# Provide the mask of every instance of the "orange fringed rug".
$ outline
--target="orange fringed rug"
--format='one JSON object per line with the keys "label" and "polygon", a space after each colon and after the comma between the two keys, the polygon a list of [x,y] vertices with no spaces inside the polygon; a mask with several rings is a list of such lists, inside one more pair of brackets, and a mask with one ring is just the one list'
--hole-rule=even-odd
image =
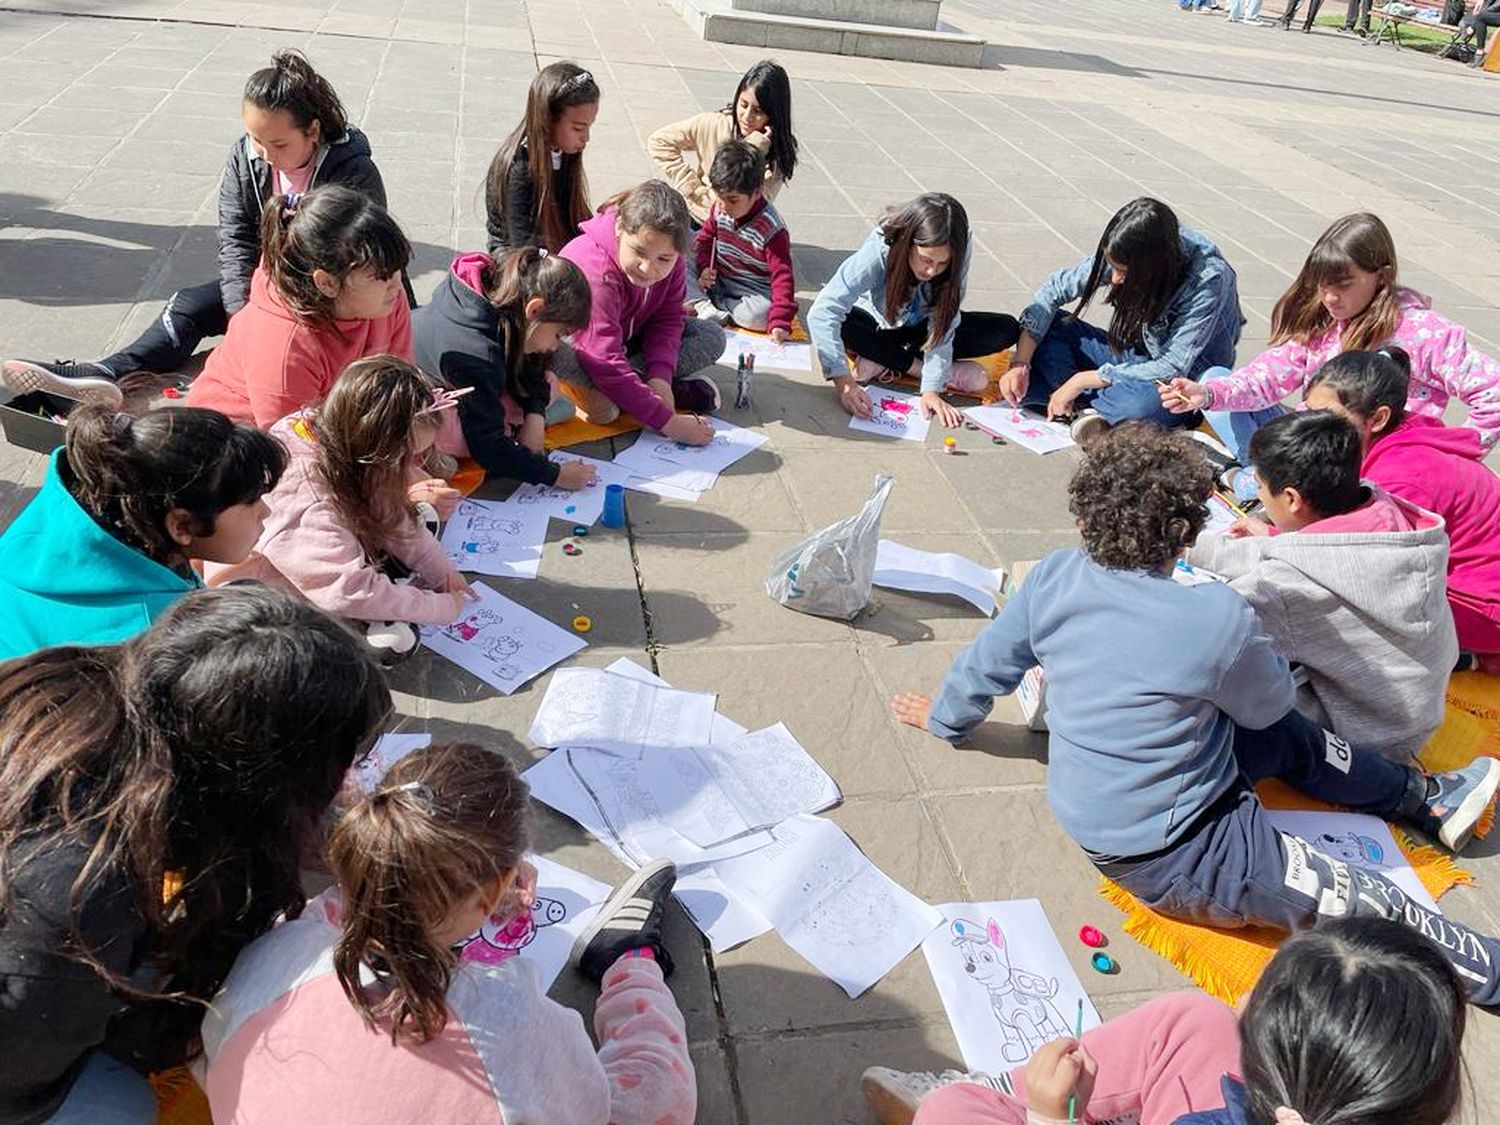
{"label": "orange fringed rug", "polygon": [[150,1075],[149,1080],[158,1102],[158,1125],[213,1125],[208,1100],[186,1067],[179,1067]]}
{"label": "orange fringed rug", "polygon": [[[1126,915],[1123,931],[1165,958],[1209,993],[1233,1005],[1252,987],[1286,934],[1272,929],[1215,930],[1170,919],[1153,912],[1112,881],[1101,878],[1099,893]],[[1418,756],[1425,769],[1439,772],[1464,766],[1483,753],[1500,757],[1500,678],[1462,672],[1450,678],[1444,722]],[[1411,866],[1435,899],[1457,885],[1473,884],[1472,876],[1436,847],[1418,844],[1394,827],[1392,832]],[[1281,809],[1317,809],[1329,807],[1275,781],[1257,787],[1267,807]],[[1494,822],[1493,808],[1481,823],[1479,835],[1488,834]]]}
{"label": "orange fringed rug", "polygon": [[[990,378],[987,387],[976,396],[963,392],[950,390],[944,393],[960,398],[977,398],[981,405],[988,405],[1000,401],[999,379],[1009,368],[1014,354],[1012,349],[970,359],[984,368]],[[892,380],[891,386],[914,390],[920,389],[920,379],[909,376],[901,376]],[[854,370],[854,355],[846,353],[851,375]]]}
{"label": "orange fringed rug", "polygon": [[[549,450],[569,447],[643,429],[642,424],[630,415],[622,413],[615,421],[606,425],[598,425],[585,421],[576,415],[567,421],[549,427],[545,430],[544,445]],[[559,383],[561,391],[578,407],[579,397],[572,384]]]}

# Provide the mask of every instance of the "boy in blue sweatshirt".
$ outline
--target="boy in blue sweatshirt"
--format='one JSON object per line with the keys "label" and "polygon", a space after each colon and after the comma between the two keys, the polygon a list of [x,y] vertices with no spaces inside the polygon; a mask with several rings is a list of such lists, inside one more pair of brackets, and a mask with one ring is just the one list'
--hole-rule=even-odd
{"label": "boy in blue sweatshirt", "polygon": [[1485,757],[1460,772],[1432,776],[1352,746],[1298,714],[1290,671],[1241,595],[1219,582],[1183,585],[1171,578],[1177,559],[1203,528],[1213,472],[1187,436],[1136,423],[1116,428],[1092,446],[1070,485],[1070,505],[1085,547],[1054,552],[1038,564],[998,617],[958,656],[936,699],[905,693],[892,701],[896,717],[956,744],[986,717],[996,696],[1012,692],[1029,669],[1040,663],[1047,683],[1049,742],[1047,798],[1056,819],[1102,872],[1161,914],[1227,929],[1260,924],[1294,931],[1333,917],[1373,914],[1402,921],[1441,945],[1477,1004],[1500,1004],[1500,943],[1423,908],[1383,876],[1344,864],[1272,825],[1252,788],[1260,778],[1276,777],[1321,800],[1414,824],[1456,851],[1465,845],[1500,784],[1500,761]]}

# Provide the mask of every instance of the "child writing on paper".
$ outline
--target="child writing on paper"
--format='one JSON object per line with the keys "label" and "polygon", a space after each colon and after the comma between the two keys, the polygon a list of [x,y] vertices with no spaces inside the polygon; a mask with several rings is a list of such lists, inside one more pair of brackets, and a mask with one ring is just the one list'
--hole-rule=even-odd
{"label": "child writing on paper", "polygon": [[704,224],[696,234],[694,247],[697,284],[705,296],[696,306],[697,315],[706,319],[729,320],[736,326],[770,334],[778,344],[788,340],[797,310],[790,237],[785,222],[763,193],[764,160],[760,153],[744,141],[730,141],[718,150],[708,175],[716,196]]}
{"label": "child writing on paper", "polygon": [[[1227,364],[1172,382],[1160,389],[1164,406],[1173,413],[1201,409],[1240,464],[1247,463],[1249,437],[1259,425],[1282,413],[1281,400],[1300,389],[1323,364],[1342,351],[1371,349],[1391,342],[1404,350],[1410,359],[1411,375],[1407,411],[1440,420],[1450,397],[1459,397],[1468,408],[1466,424],[1478,432],[1486,451],[1500,438],[1500,362],[1470,347],[1465,329],[1432,311],[1430,298],[1398,284],[1396,249],[1387,226],[1374,214],[1358,213],[1339,218],[1317,239],[1295,280],[1274,305],[1271,322],[1271,348],[1232,373]],[[1243,498],[1254,494],[1253,478],[1242,472],[1230,481]]]}
{"label": "child writing on paper", "polygon": [[1307,679],[1299,694],[1299,710],[1355,745],[1404,761],[1410,760],[1443,721],[1445,685],[1459,650],[1445,594],[1448,542],[1441,518],[1360,481],[1361,443],[1353,424],[1330,412],[1312,411],[1284,416],[1266,424],[1251,438],[1250,453],[1260,487],[1259,497],[1272,523],[1244,516],[1224,535],[1207,535],[1187,552],[1187,561],[1224,577],[1250,604],[1280,652],[1301,669]]}
{"label": "child writing on paper", "polygon": [[1407,411],[1410,373],[1409,359],[1401,349],[1392,347],[1376,352],[1346,351],[1328,362],[1309,381],[1305,398],[1309,408],[1342,414],[1356,426],[1362,440],[1361,476],[1403,499],[1442,517],[1449,540],[1448,599],[1465,663],[1500,674],[1500,478],[1484,464],[1485,449],[1473,427],[1447,427],[1439,420]]}
{"label": "child writing on paper", "polygon": [[598,215],[581,225],[581,233],[564,247],[560,255],[578,265],[589,282],[593,303],[588,328],[575,334],[569,348],[560,348],[553,359],[558,378],[578,386],[582,417],[595,424],[609,424],[624,411],[671,439],[693,445],[707,445],[714,430],[699,415],[719,408],[718,387],[702,370],[716,362],[724,350],[724,331],[718,324],[685,317],[685,256],[690,246],[690,220],[681,196],[663,181],[648,181],[605,202]]}
{"label": "child writing on paper", "polygon": [[63,447],[53,452],[40,490],[0,536],[0,661],[58,644],[114,644],[141,632],[174,601],[201,584],[190,560],[229,564],[243,562],[259,537],[267,509],[262,497],[273,489],[286,467],[286,453],[272,437],[211,411],[180,407],[155,410],[138,417],[98,405],[77,407],[69,416]]}
{"label": "child writing on paper", "polygon": [[419,750],[394,765],[375,791],[350,809],[332,831],[326,855],[338,886],[243,953],[205,1020],[206,1089],[215,1120],[244,1122],[320,1121],[565,1122],[576,1125],[691,1125],[697,1095],[683,1018],[663,978],[672,966],[662,943],[661,917],[676,874],[666,860],[642,867],[602,908],[576,945],[572,963],[603,987],[595,1011],[596,1050],[578,1014],[546,998],[534,962],[521,955],[494,965],[460,959],[458,947],[492,918],[531,910],[536,873],[523,858],[528,839],[526,787],[504,756],[475,744],[451,744]]}
{"label": "child writing on paper", "polygon": [[270,429],[289,452],[288,470],[266,499],[271,513],[249,559],[237,565],[205,568],[210,586],[250,578],[301,594],[330,615],[360,623],[370,646],[385,656],[405,655],[416,647],[416,624],[448,625],[460,616],[472,595],[468,585],[406,496],[414,465],[432,446],[454,397],[405,361],[393,356],[374,356],[350,364],[319,407],[287,416]]}
{"label": "child writing on paper", "polygon": [[474,458],[489,475],[572,490],[590,484],[596,475],[592,468],[575,460],[560,465],[547,459],[544,444],[544,426],[573,416],[572,402],[554,391],[545,368],[564,335],[580,330],[589,323],[590,287],[575,264],[536,247],[525,247],[493,259],[482,252],[459,255],[428,304],[412,314],[413,342],[417,364],[458,388],[473,388],[475,392],[459,399],[456,414],[448,413],[436,444],[446,453]]}
{"label": "child writing on paper", "polygon": [[1459,1119],[1463,1084],[1462,1043],[1467,1015],[1462,984],[1436,944],[1403,926],[1383,919],[1359,917],[1336,920],[1289,938],[1276,953],[1245,1001],[1240,1019],[1223,1003],[1195,991],[1178,991],[1157,998],[1082,1035],[1046,1044],[1027,1064],[1001,1076],[949,1072],[939,1075],[870,1068],[862,1082],[884,1125],[1052,1125],[1067,1120],[1070,1097],[1078,1122],[1135,1121],[1176,1125],[1309,1125],[1350,1120],[1365,1125],[1438,1125]]}
{"label": "child writing on paper", "polygon": [[1301,716],[1289,667],[1240,594],[1219,582],[1183,585],[1171,579],[1177,561],[1205,524],[1213,474],[1197,443],[1181,433],[1137,423],[1107,431],[1092,444],[1069,485],[1070,509],[1077,520],[1084,548],[1054,551],[1037,565],[1000,613],[958,657],[937,698],[903,693],[892,701],[897,718],[956,744],[1038,663],[1047,683],[1049,740],[1046,799],[1056,819],[1102,873],[1154,910],[1195,923],[1230,928],[1257,924],[1292,931],[1348,914],[1389,916],[1441,940],[1476,1004],[1500,1004],[1500,939],[1478,934],[1413,902],[1385,877],[1352,868],[1272,826],[1252,786],[1263,777],[1278,777],[1321,800],[1414,824],[1454,851],[1465,845],[1500,784],[1500,760],[1484,758],[1460,771],[1435,776],[1350,745]]}
{"label": "child writing on paper", "polygon": [[[979,363],[964,361],[1003,350],[1015,344],[1020,332],[1016,318],[997,313],[961,312],[972,251],[967,213],[953,196],[930,192],[889,210],[855,253],[845,260],[817,296],[809,312],[808,329],[825,379],[832,383],[842,406],[851,414],[869,418],[872,406],[863,384],[905,376],[920,377],[922,418],[935,416],[949,429],[963,424],[959,412],[941,397],[945,389],[976,395],[988,385],[988,374]],[[855,355],[853,375],[845,352]]]}
{"label": "child writing on paper", "polygon": [[487,172],[485,186],[486,220],[489,254],[498,257],[504,250],[536,245],[555,253],[576,234],[579,224],[592,214],[582,159],[599,109],[600,91],[591,73],[571,61],[559,61],[542,68],[530,83],[524,117],[497,151]]}

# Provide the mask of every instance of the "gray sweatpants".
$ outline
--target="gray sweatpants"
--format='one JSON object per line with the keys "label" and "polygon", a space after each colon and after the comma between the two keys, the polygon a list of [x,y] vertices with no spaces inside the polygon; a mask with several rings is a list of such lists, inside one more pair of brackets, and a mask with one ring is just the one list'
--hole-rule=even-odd
{"label": "gray sweatpants", "polygon": [[[713,322],[689,318],[685,323],[673,380],[696,373],[716,363],[722,355],[726,338],[724,328]],[[551,368],[560,380],[578,385],[592,385],[591,381],[578,362],[574,349],[566,343],[560,343],[552,358]],[[637,339],[627,342],[627,358],[633,367],[645,377],[645,358],[640,346],[641,341]]]}

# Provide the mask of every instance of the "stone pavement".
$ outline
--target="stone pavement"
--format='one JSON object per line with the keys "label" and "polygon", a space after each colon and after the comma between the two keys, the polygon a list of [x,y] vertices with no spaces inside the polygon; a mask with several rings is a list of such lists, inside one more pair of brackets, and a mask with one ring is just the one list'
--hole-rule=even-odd
{"label": "stone pavement", "polygon": [[[780,203],[793,231],[801,293],[808,299],[886,204],[932,188],[964,200],[979,238],[968,305],[1016,312],[1045,273],[1091,249],[1112,210],[1139,193],[1160,195],[1218,242],[1238,270],[1248,322],[1242,357],[1264,342],[1270,306],[1327,220],[1358,207],[1379,211],[1398,236],[1404,280],[1428,292],[1489,351],[1500,351],[1500,164],[1493,140],[1500,102],[1489,78],[1424,56],[1340,38],[1234,27],[1161,0],[1065,5],[1031,0],[948,0],[944,19],[990,38],[989,66],[971,71],[787,52],[803,159]],[[425,298],[454,250],[483,245],[481,177],[537,66],[564,56],[593,67],[605,99],[587,161],[595,201],[650,174],[643,137],[660,123],[724,103],[757,50],[700,43],[665,3],[639,0],[319,0],[283,4],[196,0],[10,0],[0,15],[0,355],[93,357],[134,335],[176,286],[214,277],[215,191],[226,148],[238,135],[238,89],[275,47],[299,45],[334,83],[371,139],[396,213],[417,245],[415,288]],[[832,815],[886,872],[927,900],[1040,896],[1062,936],[1088,921],[1118,933],[1118,917],[1095,896],[1092,872],[1049,817],[1042,795],[1044,741],[1018,727],[1005,704],[971,747],[957,751],[892,723],[884,702],[897,688],[934,688],[952,656],[982,624],[967,608],[878,591],[870,614],[851,627],[781,611],[760,590],[769,557],[794,538],[855,510],[879,470],[898,478],[883,531],[913,546],[962,552],[990,566],[1032,558],[1073,539],[1062,493],[1075,453],[1040,457],[960,432],[959,454],[851,435],[827,391],[810,377],[761,372],[750,417],[771,439],[694,506],[631,495],[629,533],[595,532],[575,559],[550,543],[537,581],[506,584],[504,592],[560,622],[585,612],[597,622],[583,664],[634,656],[680,687],[720,692],[722,710],[750,727],[783,720],[840,781],[847,799]],[[867,1063],[930,1068],[957,1064],[956,1048],[919,953],[854,1002],[769,935],[714,959],[680,915],[673,936],[681,967],[675,982],[696,1044],[704,1123],[868,1122],[855,1079]],[[522,738],[546,678],[507,700],[442,661],[417,661],[397,676],[403,728],[491,741],[524,763],[539,753]],[[1075,941],[1064,945],[1106,1017],[1186,982],[1164,962],[1118,936],[1119,976],[1094,976]],[[1460,917],[1500,931],[1500,845],[1486,843],[1469,860],[1484,889],[1455,891],[1443,905]],[[537,819],[542,850],[609,880],[622,870],[572,824],[543,811]],[[1500,1104],[1500,1023],[1478,1015],[1471,1040],[1471,1077],[1485,1118]],[[40,478],[41,458],[0,444],[0,523],[24,503]],[[564,980],[557,994],[587,1010],[588,994]]]}

